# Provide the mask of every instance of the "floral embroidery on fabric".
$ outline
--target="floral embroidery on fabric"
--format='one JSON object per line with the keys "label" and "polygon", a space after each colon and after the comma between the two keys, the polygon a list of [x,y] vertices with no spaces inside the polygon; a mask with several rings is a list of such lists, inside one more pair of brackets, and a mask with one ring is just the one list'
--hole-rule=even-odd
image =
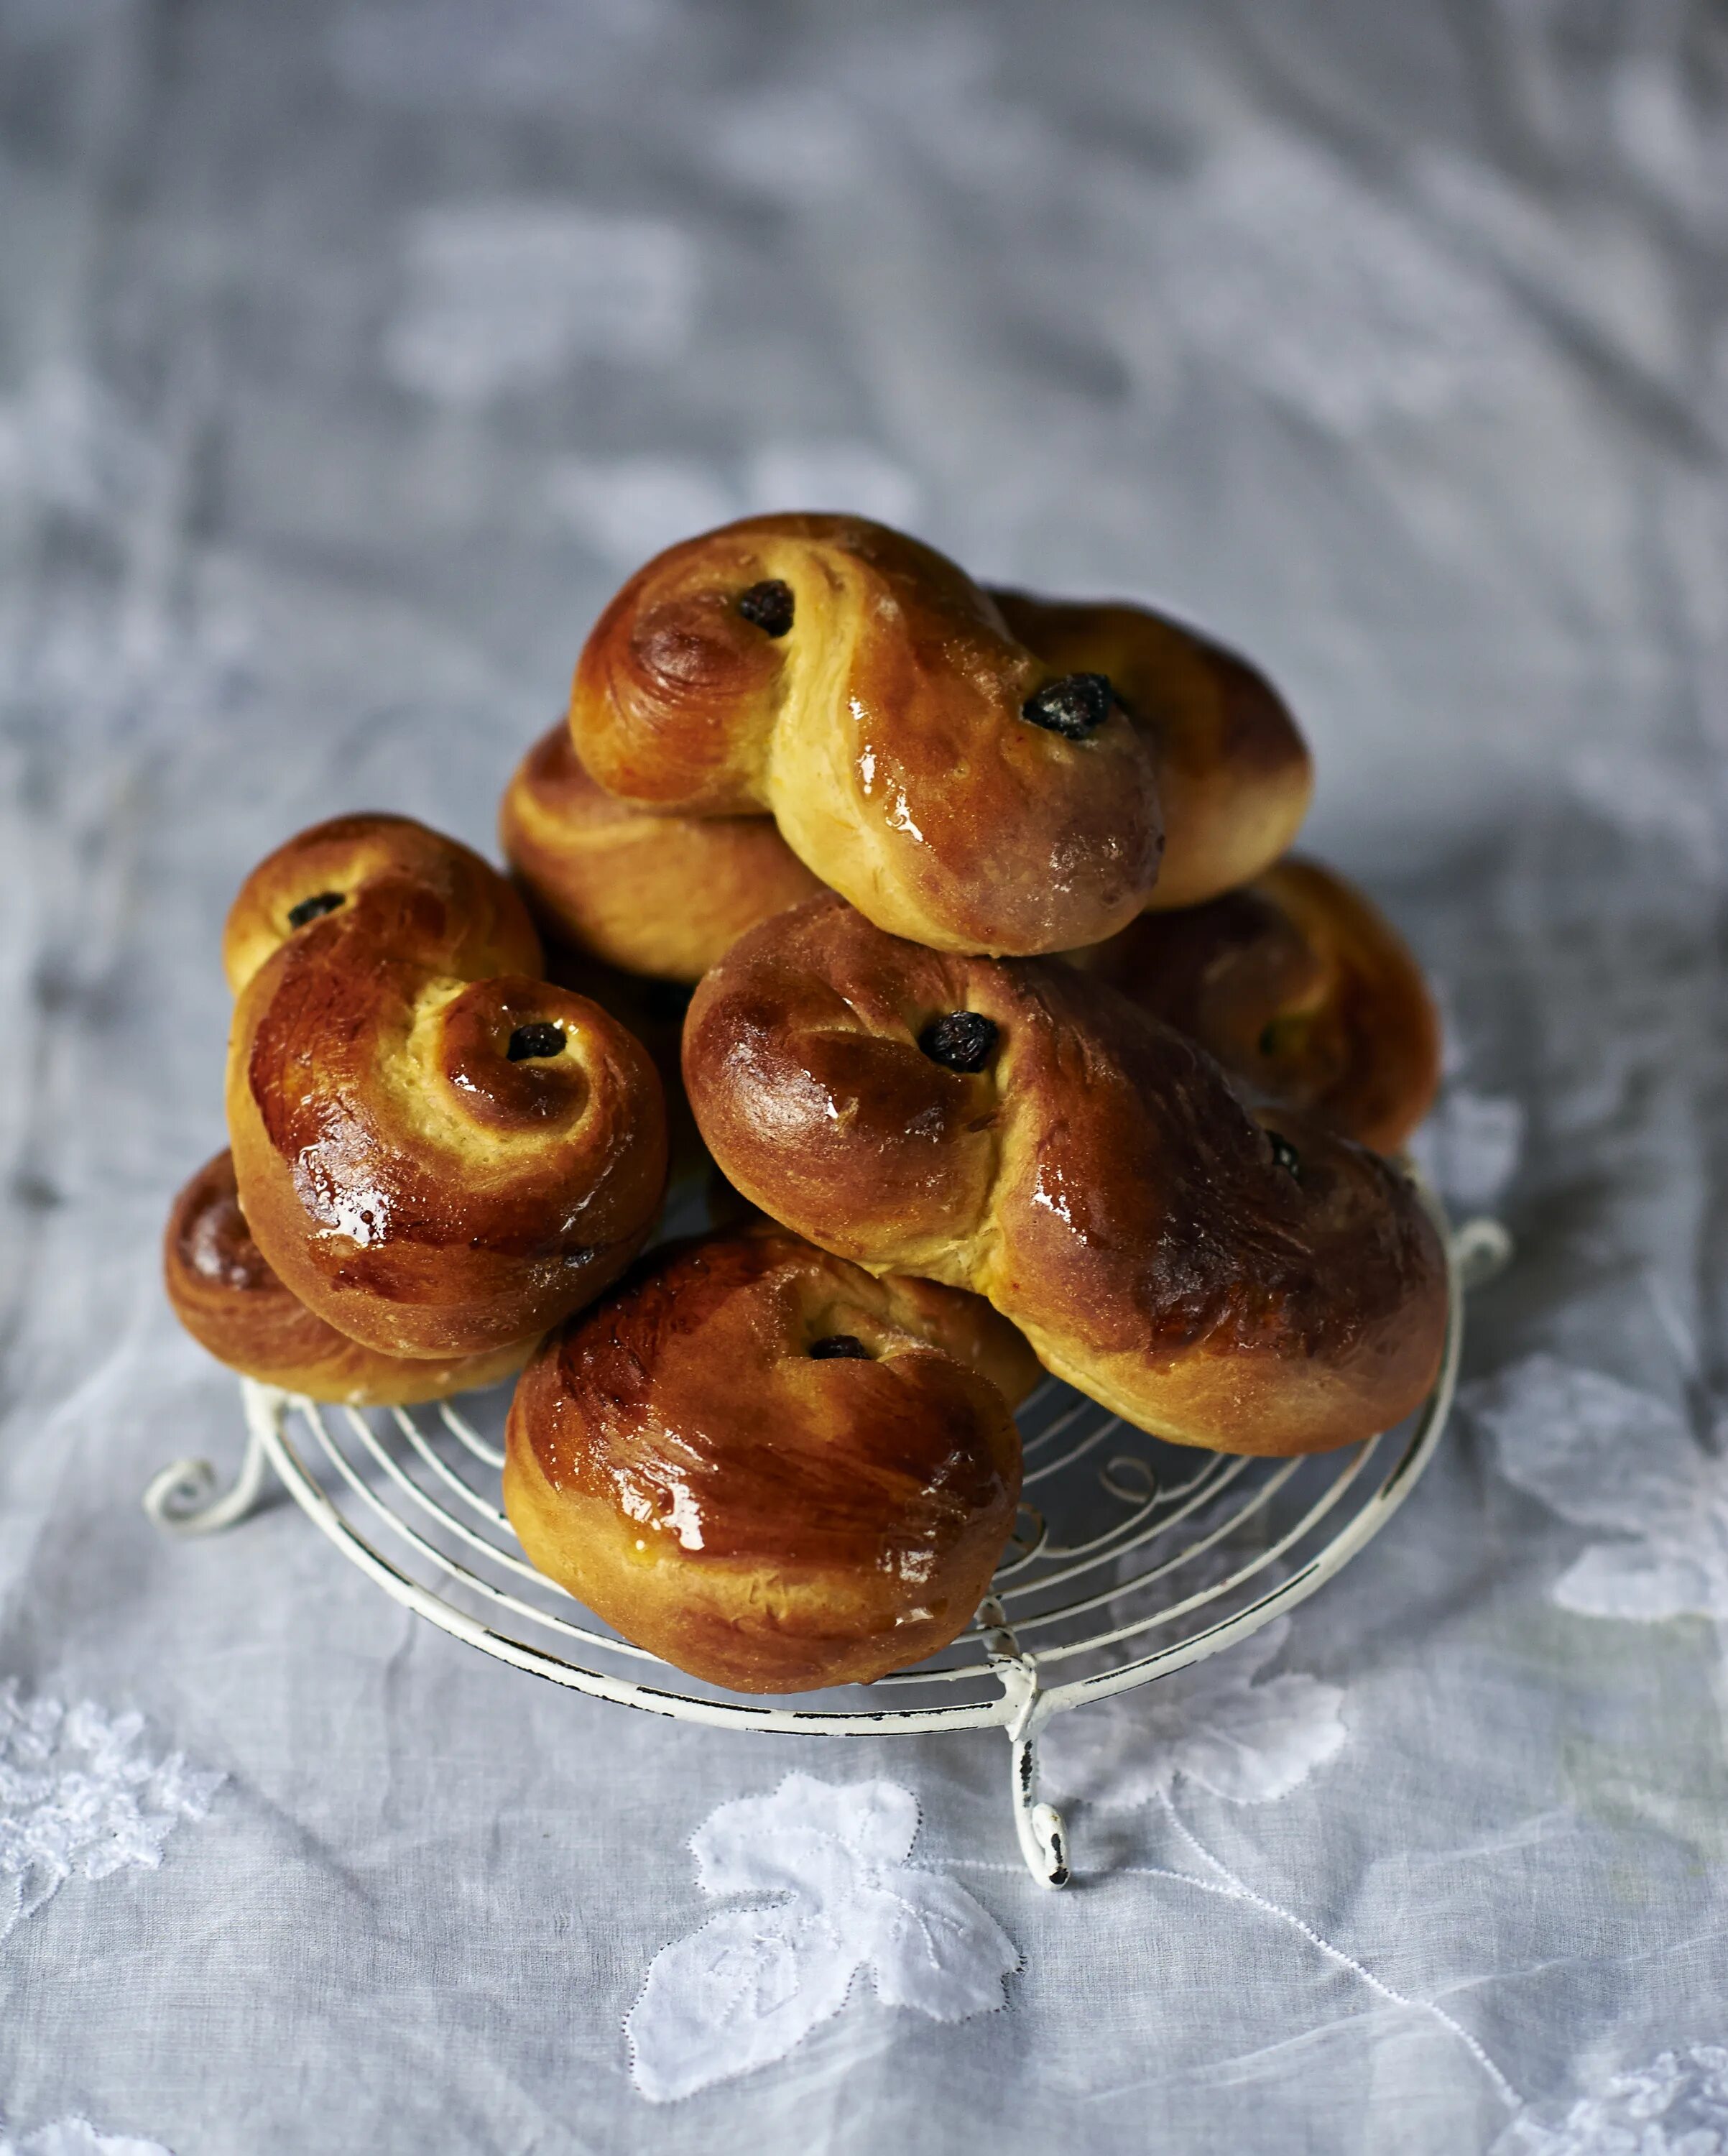
{"label": "floral embroidery on fabric", "polygon": [[635,2087],[652,2102],[668,2102],[781,2059],[844,2005],[858,1972],[868,1968],[884,2005],[915,2009],[940,2021],[959,2022],[1003,2005],[1002,1979],[1019,1965],[1018,1951],[987,1912],[953,1880],[906,1865],[919,1827],[918,1805],[909,1790],[884,1779],[836,1786],[795,1772],[771,1794],[727,1801],[715,1810],[692,1838],[699,1886],[710,1896],[780,1895],[768,1906],[721,1912],[657,1955],[626,2024]]}
{"label": "floral embroidery on fabric", "polygon": [[1522,2099],[1478,2039],[1436,2002],[1413,1996],[1394,1987],[1291,1910],[1257,1892],[1207,1847],[1179,1814],[1167,1786],[1157,1792],[1161,1813],[1177,1837],[1204,1868],[1200,1874],[1162,1866],[1128,1866],[1136,1875],[1160,1879],[1251,1908],[1296,1933],[1336,1967],[1349,1973],[1379,1998],[1403,2010],[1428,2018],[1460,2044],[1481,2068],[1509,2112],[1517,2112]]}
{"label": "floral embroidery on fabric", "polygon": [[1237,1803],[1264,1803],[1284,1797],[1337,1753],[1346,1741],[1340,1689],[1299,1672],[1261,1676],[1286,1642],[1290,1621],[1279,1617],[1236,1647],[1134,1695],[1054,1719],[1045,1733],[1042,1760],[1050,1785],[1109,1810],[1141,1806],[1172,1792],[1179,1776]]}
{"label": "floral embroidery on fabric", "polygon": [[1536,2112],[1516,2118],[1495,2144],[1493,2156],[1728,2156],[1728,2047],[1699,2045],[1679,2053],[1666,2051],[1645,2067],[1617,2074],[1608,2080],[1601,2093],[1574,2102],[1558,2123],[1545,2123]]}
{"label": "floral embroidery on fabric", "polygon": [[[225,1776],[194,1769],[178,1752],[156,1760],[142,1748],[143,1717],[136,1712],[110,1717],[89,1701],[68,1709],[50,1697],[23,1697],[16,1678],[0,1683],[0,1938],[45,1904],[74,1873],[95,1881],[130,1866],[158,1867],[169,1835],[182,1820],[203,1818]],[[128,2149],[146,2143],[104,2143]]]}
{"label": "floral embroidery on fabric", "polygon": [[1701,1450],[1678,1412],[1660,1399],[1541,1353],[1466,1389],[1461,1399],[1469,1414],[1495,1441],[1501,1472],[1574,1526],[1605,1531],[1558,1578],[1549,1591],[1554,1602],[1581,1614],[1653,1622],[1693,1613],[1728,1622],[1728,1466]]}
{"label": "floral embroidery on fabric", "polygon": [[101,2133],[83,2118],[69,2117],[44,2126],[15,2141],[0,2127],[0,2156],[171,2156],[171,2152],[156,2142],[129,2136],[111,2136]]}
{"label": "floral embroidery on fabric", "polygon": [[1176,1799],[1179,1781],[1194,1784],[1236,1803],[1267,1803],[1287,1795],[1342,1748],[1347,1738],[1340,1688],[1302,1673],[1261,1676],[1287,1642],[1290,1620],[1279,1617],[1237,1647],[1136,1694],[1053,1720],[1044,1735],[1045,1777],[1053,1785],[1106,1810],[1154,1805],[1172,1834],[1202,1868],[1197,1872],[1164,1865],[1131,1865],[1127,1871],[1235,1903],[1289,1928],[1388,2005],[1434,2021],[1474,2057],[1510,2112],[1519,2106],[1518,2094],[1478,2040],[1439,2005],[1398,1990],[1295,1912],[1254,1889],[1211,1851],[1181,1815]]}

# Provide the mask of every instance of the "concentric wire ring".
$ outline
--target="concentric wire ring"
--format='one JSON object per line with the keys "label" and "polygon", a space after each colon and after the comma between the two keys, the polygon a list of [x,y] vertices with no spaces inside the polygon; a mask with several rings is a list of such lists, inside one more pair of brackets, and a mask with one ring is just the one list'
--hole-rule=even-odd
{"label": "concentric wire ring", "polygon": [[[303,1509],[339,1549],[396,1599],[485,1652],[567,1686],[671,1717],[746,1729],[851,1735],[1012,1725],[1023,1712],[1028,1681],[1036,1686],[1040,1716],[1140,1685],[1230,1645],[1305,1598],[1366,1545],[1408,1494],[1439,1438],[1452,1399],[1460,1348],[1464,1275],[1490,1255],[1491,1223],[1449,1233],[1436,1200],[1423,1194],[1448,1242],[1449,1305],[1445,1352],[1436,1386],[1417,1414],[1396,1430],[1338,1453],[1287,1460],[1245,1458],[1176,1448],[1141,1432],[1052,1378],[1021,1409],[1027,1468],[1022,1519],[978,1621],[945,1652],[873,1685],[778,1702],[731,1695],[690,1679],[610,1632],[523,1558],[499,1502],[502,1401],[488,1396],[413,1411],[333,1409],[244,1382],[246,1414],[254,1441]],[[165,1524],[201,1525],[174,1507],[188,1472],[182,1462],[153,1488],[150,1508]]]}

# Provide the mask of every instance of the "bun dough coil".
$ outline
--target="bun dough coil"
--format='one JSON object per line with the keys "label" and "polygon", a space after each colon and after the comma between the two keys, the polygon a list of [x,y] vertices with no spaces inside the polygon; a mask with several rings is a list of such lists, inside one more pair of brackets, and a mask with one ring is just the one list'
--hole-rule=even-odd
{"label": "bun dough coil", "polygon": [[485,1354],[436,1362],[388,1356],[353,1341],[315,1315],[284,1286],[255,1245],[239,1207],[231,1154],[226,1149],[204,1165],[179,1193],[170,1215],[163,1245],[164,1278],[170,1301],[184,1327],[218,1360],[254,1379],[313,1399],[361,1407],[413,1404],[497,1383],[518,1370],[533,1343],[526,1341]]}
{"label": "bun dough coil", "polygon": [[341,1332],[385,1353],[445,1361],[531,1339],[612,1283],[645,1240],[665,1185],[667,1137],[659,1084],[641,1045],[593,1002],[539,978],[539,945],[518,896],[477,855],[403,818],[357,816],[336,819],[288,843],[249,877],[231,914],[224,950],[240,993],[228,1051],[228,1114],[240,1203],[259,1250],[290,1291]]}
{"label": "bun dough coil", "polygon": [[1238,1453],[1291,1454],[1339,1446],[1388,1427],[1418,1403],[1437,1375],[1445,1322],[1446,1274],[1440,1240],[1411,1184],[1380,1158],[1279,1111],[1254,1122],[1203,1050],[1060,961],[959,960],[886,936],[832,896],[776,917],[741,941],[696,990],[684,1034],[685,1082],[702,1135],[726,1176],[746,1197],[797,1231],[874,1270],[915,1273],[982,1292],[1026,1335],[1044,1366],[1133,1423],[1172,1440]]}
{"label": "bun dough coil", "polygon": [[861,518],[781,515],[747,520],[668,550],[630,578],[596,624],[577,668],[569,717],[577,753],[602,788],[663,814],[736,817],[771,813],[790,849],[822,882],[842,892],[880,927],[941,949],[1045,952],[1101,939],[1139,912],[1157,875],[1161,826],[1152,752],[1095,672],[1060,673],[1010,634],[994,602],[951,562],[917,542]]}
{"label": "bun dough coil", "polygon": [[546,936],[631,973],[692,983],[743,933],[769,916],[817,893],[821,885],[786,844],[771,816],[704,817],[657,814],[623,803],[598,785],[577,756],[567,725],[561,722],[531,750],[510,781],[501,803],[500,839]]}
{"label": "bun dough coil", "polygon": [[624,1027],[645,1050],[660,1081],[668,1128],[669,1183],[675,1188],[690,1176],[707,1176],[713,1166],[697,1131],[684,1091],[680,1060],[682,1024],[692,990],[685,983],[626,973],[567,944],[547,941],[545,972],[548,980],[592,1000]]}
{"label": "bun dough coil", "polygon": [[1154,750],[1167,836],[1162,865],[1147,903],[1152,911],[1192,906],[1254,878],[1285,851],[1304,820],[1314,783],[1310,754],[1290,711],[1264,676],[1245,661],[1188,627],[1143,608],[1124,603],[1057,603],[1012,591],[992,593],[1012,634],[1058,672],[1094,671],[1104,675]]}
{"label": "bun dough coil", "polygon": [[977,1299],[922,1281],[879,1280],[767,1224],[659,1254],[611,1296],[547,1339],[519,1383],[508,1422],[505,1507],[530,1559],[628,1639],[692,1675],[736,1691],[784,1692],[870,1680],[931,1654],[958,1635],[986,1594],[1018,1507],[1022,1459],[1010,1408],[1038,1378],[1036,1362],[1010,1327]]}
{"label": "bun dough coil", "polygon": [[[265,859],[249,875],[231,906],[224,927],[222,951],[228,984],[237,998],[263,966],[290,942],[304,954],[315,924],[341,913],[339,928],[351,936],[356,918],[364,920],[367,940],[381,943],[419,938],[436,947],[451,977],[470,980],[500,973],[537,975],[542,964],[540,942],[518,895],[500,875],[473,850],[404,816],[370,814],[342,816],[303,831]],[[331,929],[317,938],[316,948],[329,947]]]}
{"label": "bun dough coil", "polygon": [[1319,864],[1292,859],[1276,864],[1245,888],[1189,911],[1146,915],[1111,939],[1070,959],[1210,1050],[1254,1101],[1280,1103],[1383,1153],[1399,1151],[1432,1106],[1441,1074],[1439,1020],[1417,961],[1395,929],[1358,889]]}

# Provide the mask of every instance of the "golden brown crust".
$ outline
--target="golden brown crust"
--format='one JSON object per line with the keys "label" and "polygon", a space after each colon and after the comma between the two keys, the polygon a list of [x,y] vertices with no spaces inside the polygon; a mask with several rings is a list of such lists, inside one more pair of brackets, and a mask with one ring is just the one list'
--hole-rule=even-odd
{"label": "golden brown crust", "polygon": [[1038,1377],[1036,1361],[1010,1327],[976,1298],[920,1281],[879,1281],[768,1224],[658,1253],[608,1299],[549,1338],[520,1382],[509,1419],[505,1507],[531,1560],[632,1640],[704,1680],[744,1691],[790,1691],[869,1680],[935,1652],[963,1630],[983,1596],[1013,1519],[1020,1481],[1020,1449],[1008,1408]]}
{"label": "golden brown crust", "polygon": [[[830,896],[777,917],[742,940],[698,988],[685,1030],[685,1078],[700,1129],[723,1172],[746,1196],[794,1229],[873,1270],[915,1272],[982,1292],[1023,1332],[1046,1366],[1130,1419],[1173,1440],[1235,1452],[1296,1453],[1345,1444],[1391,1425],[1420,1401],[1438,1368],[1445,1315],[1444,1261],[1438,1235],[1410,1184],[1379,1158],[1281,1113],[1262,1119],[1295,1152],[1293,1173],[1208,1055],[1105,987],[1059,962],[956,959],[887,937]],[[966,1011],[994,1025],[994,1051],[975,1073],[946,1068],[919,1047],[934,1019]]]}
{"label": "golden brown crust", "polygon": [[541,950],[519,894],[479,855],[409,818],[376,812],[340,816],[303,831],[267,857],[248,875],[230,909],[223,932],[223,958],[230,990],[236,995],[278,949],[363,890],[379,934],[390,924],[392,906],[402,916],[402,930],[441,949],[451,977],[467,979],[499,973],[540,973]]}
{"label": "golden brown crust", "polygon": [[[1156,876],[1161,825],[1151,752],[1119,707],[1101,696],[1096,726],[1078,739],[1023,716],[1026,702],[1060,675],[1013,638],[992,600],[951,562],[905,536],[855,517],[785,515],[747,520],[668,550],[628,581],[597,622],[577,665],[570,711],[579,756],[602,786],[621,798],[668,814],[726,817],[771,812],[794,854],[882,926],[942,949],[1043,952],[1100,939],[1139,911]],[[790,598],[790,625],[772,634],[740,609],[749,593],[782,588]]]}
{"label": "golden brown crust", "polygon": [[819,881],[792,852],[770,816],[705,817],[659,814],[631,806],[604,791],[584,768],[562,721],[528,752],[505,789],[500,808],[500,842],[524,888],[531,909],[547,939],[583,951],[628,973],[692,983],[743,933],[769,916],[817,893]]}
{"label": "golden brown crust", "polygon": [[685,1091],[681,1068],[681,1030],[691,991],[685,983],[633,975],[548,937],[545,968],[546,978],[592,1000],[621,1024],[645,1049],[660,1080],[667,1120],[669,1185],[676,1186],[693,1178],[707,1178],[714,1166],[696,1127]]}
{"label": "golden brown crust", "polygon": [[1292,1108],[1380,1152],[1398,1152],[1432,1106],[1441,1074],[1439,1020],[1417,961],[1397,932],[1361,891],[1318,863],[1289,858],[1245,887],[1193,910],[1146,915],[1104,944],[1069,956],[1073,963],[1114,986],[1153,1015],[1201,1042],[1244,1087],[1249,1098]]}
{"label": "golden brown crust", "polygon": [[590,999],[502,966],[539,955],[518,898],[477,856],[402,819],[343,819],[339,840],[359,868],[339,877],[328,825],[305,835],[310,870],[296,872],[294,841],[249,881],[248,891],[340,891],[341,904],[295,928],[244,982],[230,1040],[227,1107],[241,1201],[257,1244],[290,1290],[337,1329],[387,1353],[440,1359],[497,1349],[546,1328],[614,1281],[646,1238],[664,1187],[667,1142],[659,1086],[644,1050]]}
{"label": "golden brown crust", "polygon": [[1150,911],[1191,907],[1249,880],[1277,859],[1292,842],[1306,812],[1313,785],[1310,754],[1291,714],[1270,683],[1246,661],[1186,625],[1138,605],[1056,603],[1013,591],[992,592],[1011,632],[1059,674],[1092,670],[1107,675],[1129,711],[1153,742],[1167,834],[1162,865],[1147,903]]}
{"label": "golden brown crust", "polygon": [[231,1153],[226,1149],[206,1163],[177,1194],[162,1243],[164,1277],[169,1300],[184,1327],[217,1359],[254,1379],[321,1401],[357,1406],[413,1404],[496,1383],[520,1368],[537,1342],[526,1338],[484,1355],[436,1362],[387,1356],[351,1340],[315,1315],[281,1283],[254,1241],[239,1206]]}

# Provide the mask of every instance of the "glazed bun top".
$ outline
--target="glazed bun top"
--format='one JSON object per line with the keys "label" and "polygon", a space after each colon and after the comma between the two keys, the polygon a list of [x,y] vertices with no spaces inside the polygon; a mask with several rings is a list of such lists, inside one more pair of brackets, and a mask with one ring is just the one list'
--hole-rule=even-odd
{"label": "glazed bun top", "polygon": [[354,1341],[314,1314],[284,1285],[259,1250],[240,1209],[232,1157],[226,1150],[206,1163],[177,1194],[162,1243],[164,1280],[170,1301],[184,1327],[217,1359],[263,1383],[315,1399],[357,1406],[413,1404],[496,1383],[520,1368],[532,1344],[526,1341],[483,1355],[437,1361],[388,1356]]}
{"label": "glazed bun top", "polygon": [[722,1171],[745,1196],[799,1232],[869,1268],[918,1273],[982,1292],[1028,1336],[1046,1367],[1159,1435],[1230,1451],[1294,1452],[1346,1443],[1387,1427],[1418,1403],[1437,1370],[1445,1313],[1444,1255],[1411,1185],[1376,1156],[1289,1116],[1251,1117],[1210,1055],[1061,961],[956,959],[885,935],[830,896],[779,916],[743,939],[697,989],[685,1026],[685,1079],[700,1130]]}
{"label": "glazed bun top", "polygon": [[1013,591],[992,593],[1012,633],[1059,672],[1095,671],[1107,676],[1123,706],[1152,746],[1164,815],[1166,847],[1157,880],[1146,903],[1154,910],[1193,906],[1254,876],[1285,851],[1304,819],[1313,788],[1310,754],[1288,707],[1269,681],[1248,662],[1193,629],[1143,607],[1126,603],[1052,602]]}
{"label": "glazed bun top", "polygon": [[1317,863],[1289,858],[1243,888],[1190,911],[1146,915],[1103,945],[1069,957],[1213,1053],[1254,1101],[1287,1106],[1383,1153],[1399,1151],[1432,1106],[1441,1076],[1440,1021],[1416,958],[1395,929],[1359,889]]}
{"label": "glazed bun top", "polygon": [[659,1083],[640,1044],[590,999],[538,978],[539,947],[519,899],[503,878],[467,850],[402,818],[345,818],[290,841],[249,879],[230,921],[230,962],[242,986],[229,1049],[228,1110],[240,1199],[259,1248],[293,1292],[341,1332],[388,1353],[442,1357],[483,1352],[539,1332],[614,1279],[644,1240],[664,1188],[667,1136]]}
{"label": "glazed bun top", "polygon": [[[222,957],[230,990],[237,996],[273,953],[316,923],[346,911],[340,932],[386,948],[423,950],[451,978],[474,978],[490,973],[540,974],[542,952],[521,898],[488,862],[469,848],[407,817],[369,812],[338,817],[302,832],[272,853],[248,875],[230,909],[224,930]],[[363,926],[352,927],[356,909]]]}
{"label": "glazed bun top", "polygon": [[605,1496],[624,1517],[710,1562],[745,1558],[787,1567],[845,1563],[898,1573],[947,1517],[997,1516],[1010,1486],[1002,1448],[970,1441],[982,1414],[992,1431],[1041,1375],[1026,1342],[982,1301],[926,1281],[876,1279],[768,1223],[659,1254],[551,1347],[523,1402],[526,1433],[546,1481]]}
{"label": "glazed bun top", "polygon": [[505,1507],[530,1559],[637,1645],[710,1681],[756,1693],[868,1681],[945,1646],[969,1623],[987,1591],[1017,1510],[1022,1452],[1009,1409],[1039,1375],[1026,1342],[978,1299],[923,1281],[879,1281],[768,1223],[654,1253],[613,1295],[547,1340],[520,1383],[509,1419],[504,1480]]}
{"label": "glazed bun top", "polygon": [[992,598],[950,561],[911,539],[858,517],[807,515],[751,518],[667,550],[630,579],[600,617],[577,664],[569,717],[577,752],[600,785],[621,798],[664,812],[731,817],[770,812],[797,856],[881,927],[940,949],[1042,952],[1101,939],[1138,912],[1156,880],[1162,830],[1153,754],[1099,673],[1063,673],[1017,640]]}

